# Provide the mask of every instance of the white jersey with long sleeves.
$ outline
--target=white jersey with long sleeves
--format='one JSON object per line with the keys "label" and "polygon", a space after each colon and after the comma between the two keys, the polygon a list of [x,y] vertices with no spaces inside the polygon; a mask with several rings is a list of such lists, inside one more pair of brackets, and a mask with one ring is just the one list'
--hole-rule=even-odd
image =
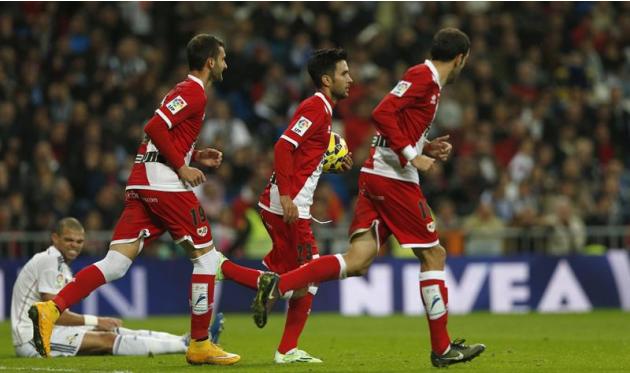
{"label": "white jersey with long sleeves", "polygon": [[11,304],[11,322],[13,345],[16,346],[29,342],[33,336],[33,329],[32,322],[28,316],[28,311],[31,305],[42,300],[41,293],[56,294],[69,282],[72,280],[73,276],[71,269],[66,263],[60,251],[52,245],[46,250],[35,255],[30,259],[20,271],[13,288]]}

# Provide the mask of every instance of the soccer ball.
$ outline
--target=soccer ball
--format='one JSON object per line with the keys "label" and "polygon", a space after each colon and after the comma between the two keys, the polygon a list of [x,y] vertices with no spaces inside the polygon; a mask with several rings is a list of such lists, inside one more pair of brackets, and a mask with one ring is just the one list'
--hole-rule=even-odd
{"label": "soccer ball", "polygon": [[340,172],[343,162],[343,158],[347,155],[349,151],[346,143],[344,139],[338,134],[334,132],[331,132],[330,141],[322,162],[323,172]]}

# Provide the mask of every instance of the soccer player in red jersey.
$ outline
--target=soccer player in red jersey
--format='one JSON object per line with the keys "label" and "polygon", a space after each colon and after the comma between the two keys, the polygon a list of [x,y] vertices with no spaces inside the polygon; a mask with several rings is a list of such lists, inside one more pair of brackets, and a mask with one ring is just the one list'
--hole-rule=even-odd
{"label": "soccer player in red jersey", "polygon": [[193,269],[190,292],[191,296],[191,341],[185,358],[191,364],[207,364],[230,365],[241,359],[238,355],[228,353],[208,340],[208,328],[212,312],[215,276],[220,264],[221,256],[214,248],[209,224],[201,206],[191,189],[204,181],[205,177],[202,171],[189,165],[192,160],[205,167],[218,167],[222,160],[222,152],[209,148],[195,151],[195,144],[203,122],[207,99],[205,90],[213,81],[222,81],[222,74],[226,67],[224,43],[213,35],[201,34],[192,38],[186,47],[190,73],[187,78],[170,90],[144,128],[145,136],[140,146],[127,184],[125,206],[113,233],[110,249],[105,258],[84,269],[50,301],[35,303],[28,312],[34,324],[34,341],[39,354],[45,357],[50,356],[50,341],[52,328],[60,314],[102,285],[120,278],[124,275],[143,247],[166,231],[170,233],[175,242],[185,248],[193,263]]}
{"label": "soccer player in red jersey", "polygon": [[445,135],[430,141],[425,138],[436,113],[442,87],[451,82],[459,75],[469,56],[470,42],[467,35],[453,27],[439,31],[434,37],[431,50],[431,59],[408,69],[398,83],[382,100],[372,113],[378,130],[369,158],[362,167],[359,179],[359,195],[350,231],[350,247],[345,254],[323,256],[296,270],[280,275],[266,273],[261,276],[259,289],[255,298],[254,317],[262,320],[274,300],[290,290],[304,287],[308,284],[366,274],[381,245],[392,233],[403,247],[411,249],[420,261],[419,291],[427,314],[432,350],[430,358],[433,365],[439,367],[471,360],[486,350],[483,344],[467,346],[462,339],[451,342],[447,331],[448,293],[445,284],[445,267],[446,251],[439,242],[436,224],[420,187],[418,171],[429,172],[437,158],[445,162],[453,148]]}
{"label": "soccer player in red jersey", "polygon": [[[285,273],[319,257],[317,245],[312,232],[310,208],[313,201],[313,195],[322,171],[323,159],[330,141],[333,109],[338,101],[347,97],[352,80],[349,71],[345,51],[338,49],[323,49],[315,52],[308,62],[308,71],[318,91],[300,103],[288,126],[274,147],[274,174],[259,200],[262,218],[273,243],[273,248],[263,260],[264,266],[277,273]],[[317,283],[305,283],[302,288],[284,294],[289,303],[283,336],[274,358],[276,363],[322,363],[320,360],[297,348],[299,337],[305,325],[317,287]],[[224,277],[256,290],[260,272],[225,261],[221,267]],[[343,160],[342,171],[351,169],[352,163],[349,153]]]}

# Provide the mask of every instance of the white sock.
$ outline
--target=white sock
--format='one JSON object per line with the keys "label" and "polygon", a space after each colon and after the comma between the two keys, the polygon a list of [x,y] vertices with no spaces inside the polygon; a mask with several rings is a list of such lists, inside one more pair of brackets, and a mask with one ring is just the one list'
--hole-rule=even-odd
{"label": "white sock", "polygon": [[117,330],[117,334],[120,335],[139,336],[156,338],[157,339],[182,339],[182,336],[180,336],[164,332],[155,331],[149,330],[137,329],[139,330],[130,329],[122,327],[118,327]]}
{"label": "white sock", "polygon": [[132,356],[144,356],[162,354],[185,353],[187,348],[181,339],[161,339],[141,336],[123,335],[117,336],[112,350],[113,355]]}

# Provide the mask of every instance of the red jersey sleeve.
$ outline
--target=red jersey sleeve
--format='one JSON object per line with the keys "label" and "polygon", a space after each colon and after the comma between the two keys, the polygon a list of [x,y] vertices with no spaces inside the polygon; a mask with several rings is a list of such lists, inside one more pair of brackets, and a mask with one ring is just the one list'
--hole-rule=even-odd
{"label": "red jersey sleeve", "polygon": [[311,103],[311,104],[298,108],[293,116],[289,125],[281,136],[281,140],[283,139],[292,144],[296,148],[310,137],[317,132],[317,127],[323,125],[325,112],[323,105],[317,106]]}
{"label": "red jersey sleeve", "polygon": [[280,140],[278,140],[274,148],[274,168],[276,175],[276,183],[280,195],[290,195],[291,189],[291,179],[294,175],[293,170],[293,152],[295,149],[289,142]]}
{"label": "red jersey sleeve", "polygon": [[274,169],[277,176],[277,183],[280,195],[287,195],[290,193],[291,177],[293,177],[293,152],[303,143],[318,131],[319,127],[323,125],[325,112],[323,106],[311,103],[298,108],[293,116],[291,121],[274,148]]}
{"label": "red jersey sleeve", "polygon": [[417,155],[414,146],[404,134],[397,123],[398,113],[414,103],[420,98],[425,96],[430,84],[419,74],[415,74],[408,71],[392,90],[384,97],[372,113],[372,117],[380,134],[384,136],[389,142],[389,147],[398,154],[404,156],[407,160],[411,160]]}
{"label": "red jersey sleeve", "polygon": [[202,93],[198,92],[193,89],[188,90],[177,90],[173,93],[166,96],[159,108],[155,111],[155,115],[160,117],[165,123],[171,129],[190,117],[204,111],[205,109],[205,98]]}

